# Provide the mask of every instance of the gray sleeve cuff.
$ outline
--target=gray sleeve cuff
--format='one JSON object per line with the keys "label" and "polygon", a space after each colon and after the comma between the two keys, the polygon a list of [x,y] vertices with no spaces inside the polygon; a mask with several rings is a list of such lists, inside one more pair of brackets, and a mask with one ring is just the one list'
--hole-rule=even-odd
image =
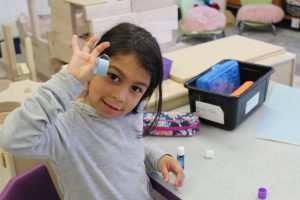
{"label": "gray sleeve cuff", "polygon": [[145,145],[145,163],[147,171],[148,174],[154,171],[158,170],[157,165],[157,164],[159,160],[162,156],[167,155],[167,153],[161,149],[158,145]]}

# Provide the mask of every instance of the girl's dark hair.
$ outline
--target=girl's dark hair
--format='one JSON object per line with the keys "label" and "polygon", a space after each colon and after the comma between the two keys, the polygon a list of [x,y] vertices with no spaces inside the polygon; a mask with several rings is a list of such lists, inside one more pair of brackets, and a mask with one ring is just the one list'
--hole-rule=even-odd
{"label": "girl's dark hair", "polygon": [[155,109],[156,111],[156,116],[151,125],[149,129],[143,131],[152,131],[155,126],[156,126],[160,116],[162,107],[162,87],[163,67],[161,51],[159,46],[155,38],[147,31],[143,28],[129,23],[122,23],[115,26],[103,34],[97,45],[103,42],[108,41],[110,42],[110,47],[104,50],[102,54],[106,54],[110,57],[119,54],[125,55],[128,54],[134,54],[137,58],[141,65],[143,67],[150,73],[151,77],[150,85],[135,108],[132,111],[133,114],[137,113],[141,102],[145,100],[149,100],[156,89]]}

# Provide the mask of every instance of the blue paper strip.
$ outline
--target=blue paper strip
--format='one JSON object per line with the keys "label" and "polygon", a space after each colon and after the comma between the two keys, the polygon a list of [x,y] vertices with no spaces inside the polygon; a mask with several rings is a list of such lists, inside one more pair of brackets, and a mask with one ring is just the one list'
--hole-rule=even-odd
{"label": "blue paper strip", "polygon": [[300,105],[299,107],[300,99],[300,90],[293,88],[280,84],[275,84],[272,91],[268,101],[265,102],[264,109],[262,116],[258,123],[254,133],[256,138],[260,138],[272,140],[291,144],[300,145],[300,125],[299,127],[300,119]]}

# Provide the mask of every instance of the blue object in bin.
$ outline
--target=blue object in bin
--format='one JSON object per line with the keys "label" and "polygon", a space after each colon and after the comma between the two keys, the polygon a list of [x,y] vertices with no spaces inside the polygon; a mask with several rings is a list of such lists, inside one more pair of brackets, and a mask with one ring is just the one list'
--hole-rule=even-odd
{"label": "blue object in bin", "polygon": [[230,94],[236,89],[240,86],[240,80],[238,62],[235,60],[225,60],[213,66],[210,71],[199,77],[196,81],[196,85],[198,88],[211,91],[226,94]]}
{"label": "blue object in bin", "polygon": [[107,75],[107,73],[109,66],[109,58],[106,54],[102,54],[101,56],[97,58],[93,71],[94,74],[97,74],[105,76]]}

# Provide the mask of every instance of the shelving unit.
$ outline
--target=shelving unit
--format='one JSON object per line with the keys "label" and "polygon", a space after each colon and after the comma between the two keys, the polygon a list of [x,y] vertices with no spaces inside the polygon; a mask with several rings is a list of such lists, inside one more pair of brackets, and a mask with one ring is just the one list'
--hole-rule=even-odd
{"label": "shelving unit", "polygon": [[[300,31],[300,18],[298,17],[294,17],[290,15],[287,12],[286,14],[283,21],[279,24],[285,27],[291,28],[291,29],[295,30]],[[286,1],[282,1],[281,7],[283,8],[286,13]]]}

